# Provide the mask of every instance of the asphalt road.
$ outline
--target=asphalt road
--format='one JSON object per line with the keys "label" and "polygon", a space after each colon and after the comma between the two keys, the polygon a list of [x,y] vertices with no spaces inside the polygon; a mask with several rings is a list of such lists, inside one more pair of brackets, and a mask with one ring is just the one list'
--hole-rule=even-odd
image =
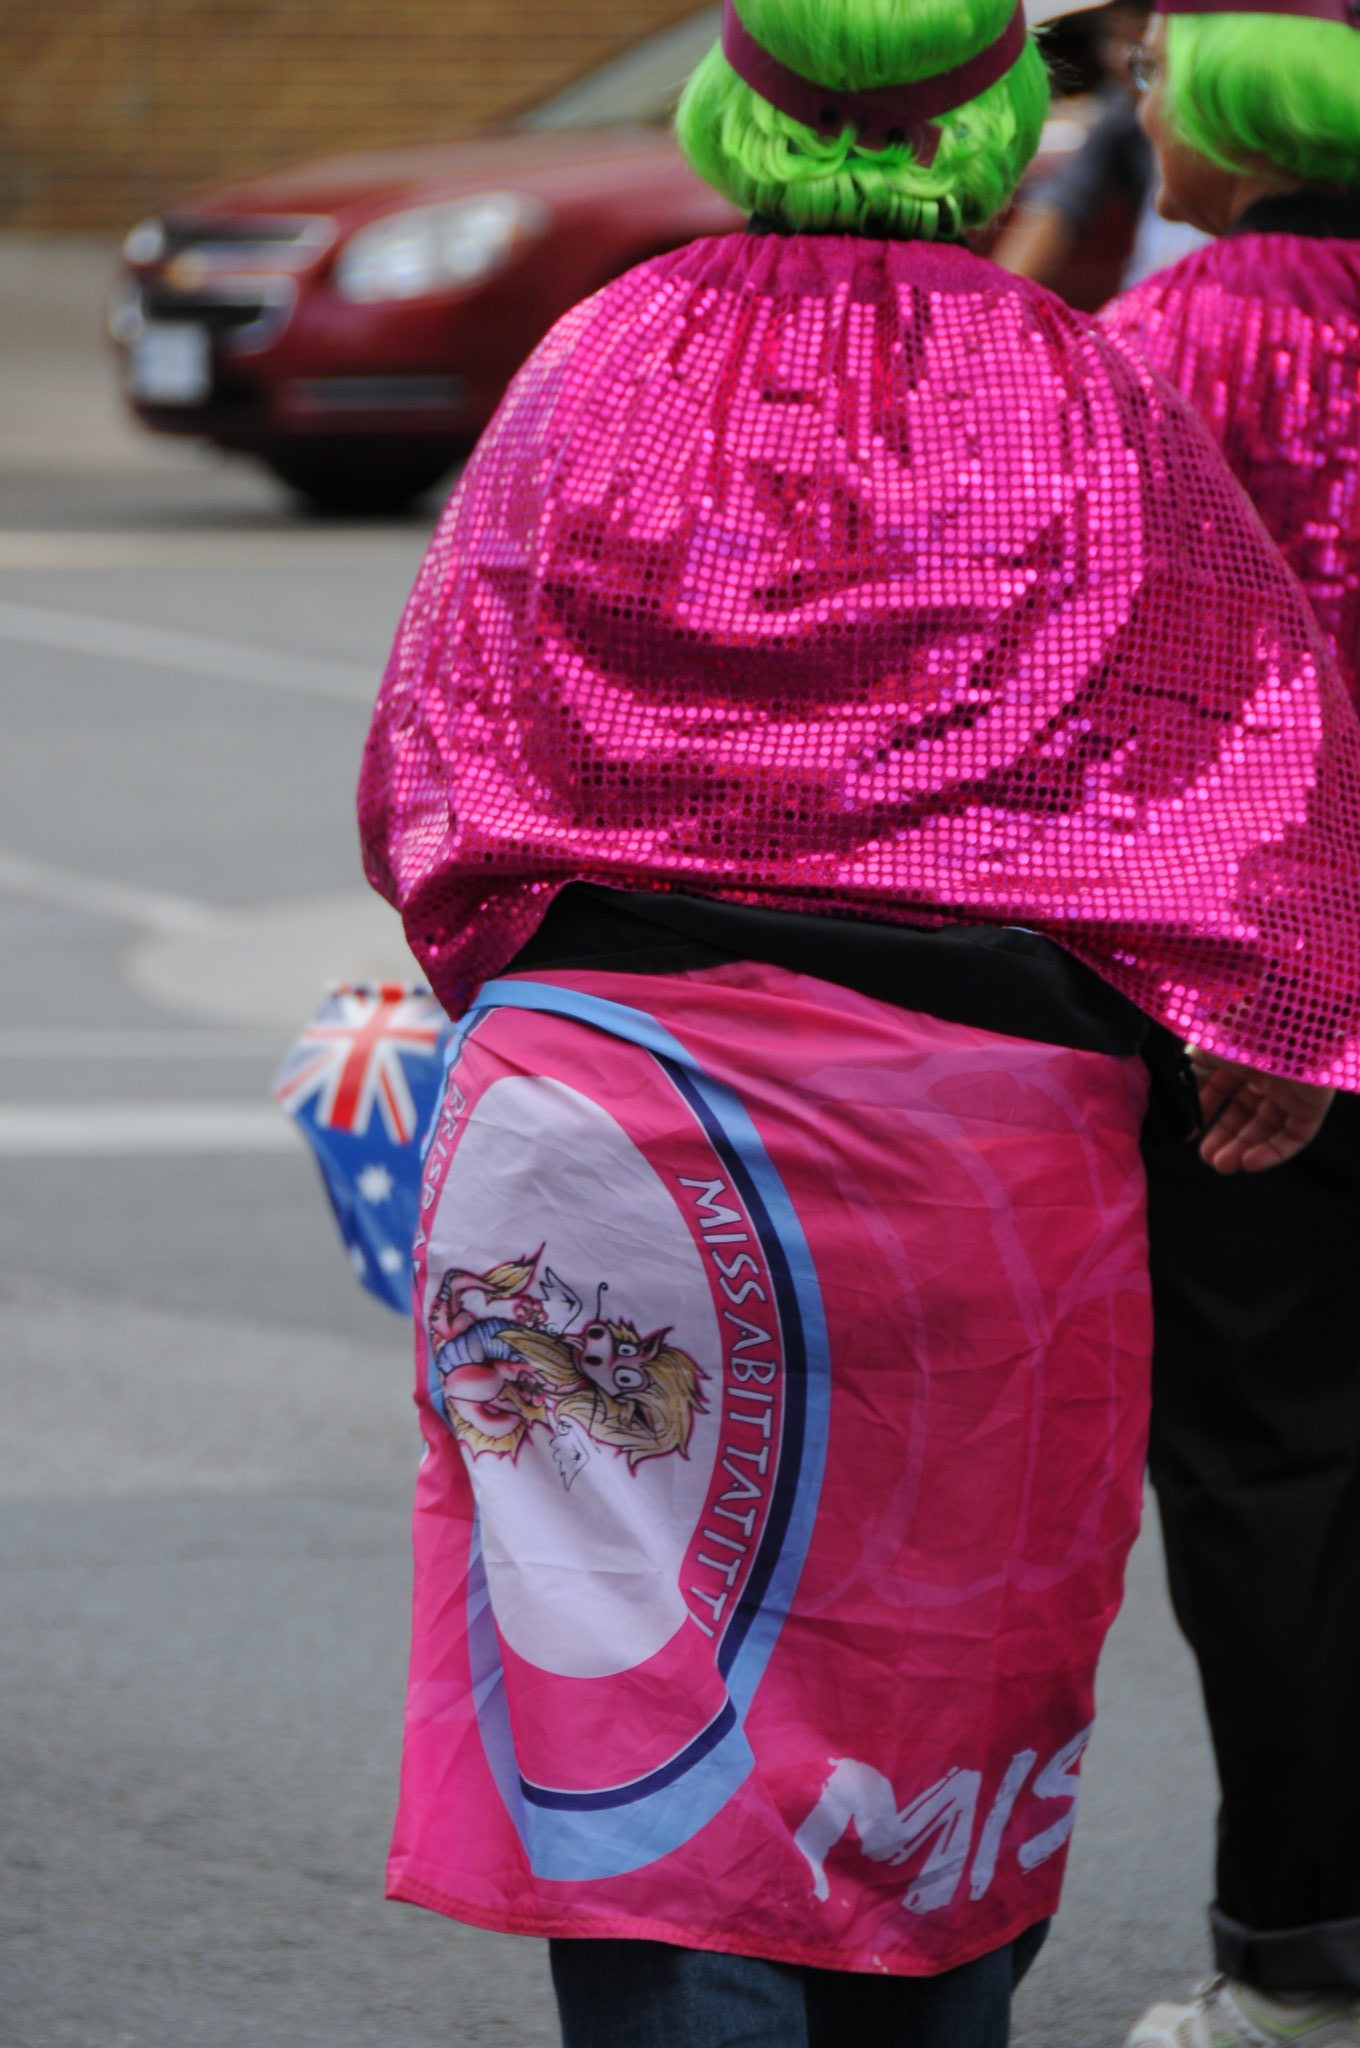
{"label": "asphalt road", "polygon": [[[355,1289],[306,1156],[267,1102],[277,1056],[328,978],[403,971],[400,932],[361,887],[350,800],[369,699],[435,508],[384,529],[308,525],[253,474],[136,441],[119,423],[84,326],[55,318],[1,347],[0,648],[5,740],[0,772],[0,1286],[0,1643],[0,2048],[528,2048],[555,2040],[539,1946],[476,1934],[382,1899],[382,1865],[395,1785],[408,1587],[407,1506],[416,1453],[405,1330]],[[1166,1613],[1155,1549],[1145,1542],[1111,1651],[1064,1916],[1019,2005],[1018,2048],[1116,2048],[1141,2005],[1200,1970],[1213,1795],[1191,1675]],[[69,271],[78,310],[100,265]]]}

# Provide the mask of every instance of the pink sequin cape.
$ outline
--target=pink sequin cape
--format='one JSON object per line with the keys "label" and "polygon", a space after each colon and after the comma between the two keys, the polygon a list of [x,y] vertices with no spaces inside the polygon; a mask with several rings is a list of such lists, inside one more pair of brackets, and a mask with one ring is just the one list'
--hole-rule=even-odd
{"label": "pink sequin cape", "polygon": [[454,1015],[530,935],[557,886],[574,878],[885,920],[1015,922],[1051,935],[1180,1034],[1278,1072],[1360,1087],[1360,734],[1322,638],[1295,583],[1191,410],[1109,338],[1044,292],[959,249],[839,238],[736,236],[703,242],[641,266],[565,316],[519,375],[452,498],[402,621],[365,755],[360,805],[369,877],[402,911],[411,945]]}
{"label": "pink sequin cape", "polygon": [[1125,340],[1178,390],[1205,422],[1305,589],[1354,698],[1360,699],[1360,241],[1246,232],[1209,245],[1125,295],[1101,314],[1106,331]]}

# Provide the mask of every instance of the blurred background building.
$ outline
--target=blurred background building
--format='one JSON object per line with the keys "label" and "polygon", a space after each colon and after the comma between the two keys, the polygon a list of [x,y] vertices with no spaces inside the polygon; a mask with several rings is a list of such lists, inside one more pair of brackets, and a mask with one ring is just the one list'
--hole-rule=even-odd
{"label": "blurred background building", "polygon": [[329,151],[461,136],[544,96],[650,32],[694,13],[690,0],[465,0],[195,0],[0,0],[0,230],[115,230],[198,187]]}

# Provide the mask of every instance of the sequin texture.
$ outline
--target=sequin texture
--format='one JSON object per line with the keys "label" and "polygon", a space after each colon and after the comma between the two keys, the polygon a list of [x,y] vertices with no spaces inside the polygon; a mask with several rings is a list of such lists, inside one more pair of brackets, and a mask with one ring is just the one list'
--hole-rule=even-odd
{"label": "sequin texture", "polygon": [[1184,395],[1208,426],[1305,588],[1354,698],[1360,701],[1360,242],[1269,233],[1239,235],[1212,245],[1119,299],[1102,317],[1109,332],[1126,339]]}
{"label": "sequin texture", "polygon": [[454,1014],[532,933],[557,887],[572,879],[912,923],[1017,923],[1050,934],[1172,1028],[1255,1065],[1360,1086],[1360,736],[1316,622],[1191,411],[1117,345],[1050,296],[960,249],[835,237],[733,237],[699,243],[638,268],[565,317],[523,369],[452,497],[403,618],[365,752],[360,809],[369,877],[402,910],[411,944]]}

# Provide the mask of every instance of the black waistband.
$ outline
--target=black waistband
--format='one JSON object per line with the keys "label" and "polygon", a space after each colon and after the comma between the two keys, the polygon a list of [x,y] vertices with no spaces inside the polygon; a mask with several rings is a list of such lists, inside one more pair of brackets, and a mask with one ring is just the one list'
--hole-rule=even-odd
{"label": "black waistband", "polygon": [[1142,1056],[1154,1078],[1157,1134],[1184,1136],[1195,1126],[1182,1051],[1175,1039],[1077,959],[1041,935],[1014,927],[957,926],[929,929],[765,909],[672,893],[633,893],[574,883],[560,891],[538,931],[504,971],[509,973],[574,969],[642,973],[684,972],[738,959],[757,960],[844,986],[874,998],[954,1022],[1029,1040],[1123,1057]]}

